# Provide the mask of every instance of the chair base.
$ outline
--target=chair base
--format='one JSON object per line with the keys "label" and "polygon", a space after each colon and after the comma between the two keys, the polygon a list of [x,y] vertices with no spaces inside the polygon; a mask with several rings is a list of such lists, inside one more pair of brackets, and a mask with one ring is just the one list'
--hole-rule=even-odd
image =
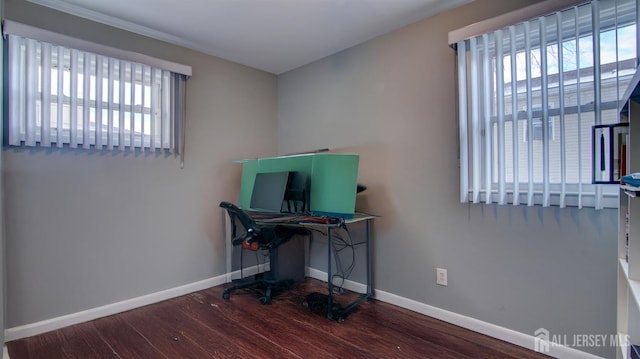
{"label": "chair base", "polygon": [[265,273],[261,273],[252,277],[239,279],[233,281],[231,286],[227,287],[222,294],[223,299],[229,300],[231,292],[239,289],[250,288],[255,289],[260,295],[259,299],[262,304],[270,304],[273,296],[279,292],[291,289],[295,282],[292,280],[277,280],[266,278]]}

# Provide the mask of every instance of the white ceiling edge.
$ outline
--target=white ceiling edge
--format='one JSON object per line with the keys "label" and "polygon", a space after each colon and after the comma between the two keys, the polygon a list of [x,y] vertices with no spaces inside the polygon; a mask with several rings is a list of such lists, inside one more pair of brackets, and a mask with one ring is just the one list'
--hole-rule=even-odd
{"label": "white ceiling edge", "polygon": [[338,49],[332,53],[324,54],[316,58],[311,59],[305,63],[277,70],[257,67],[234,59],[225,58],[219,54],[213,53],[210,47],[192,41],[187,39],[129,21],[95,11],[60,0],[26,0],[26,1],[96,22],[165,42],[197,51],[243,65],[278,75],[313,62],[368,41],[375,38],[394,31],[438,14],[455,8],[476,0],[452,0],[440,2],[423,12],[419,18],[384,32],[374,34],[370,37],[358,42],[350,44]]}
{"label": "white ceiling edge", "polygon": [[337,53],[364,43],[371,40],[421,21],[441,13],[475,1],[476,0],[448,0],[445,2],[439,2],[429,8],[429,11],[423,12],[420,17],[403,25],[390,29],[387,31],[375,34],[361,41],[354,43],[348,45],[338,49],[332,53],[322,55],[322,56],[312,59],[304,64],[284,70],[285,71],[276,72],[265,70],[276,74],[281,74],[293,70],[297,68],[314,62]]}
{"label": "white ceiling edge", "polygon": [[73,15],[134,33],[173,44],[212,55],[206,47],[186,39],[131,22],[107,15],[72,4],[57,0],[27,0],[27,1]]}

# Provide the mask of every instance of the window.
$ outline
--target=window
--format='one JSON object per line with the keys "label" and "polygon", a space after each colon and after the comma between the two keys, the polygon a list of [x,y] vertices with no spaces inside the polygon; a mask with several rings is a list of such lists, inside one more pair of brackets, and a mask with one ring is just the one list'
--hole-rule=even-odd
{"label": "window", "polygon": [[[594,124],[618,123],[618,102],[635,71],[637,34],[635,0],[595,0],[590,2],[502,28],[498,30],[453,41],[457,49],[459,102],[461,202],[512,204],[604,207],[617,207],[618,187],[592,184],[591,128]],[[553,1],[546,1],[540,6],[549,6]]]}
{"label": "window", "polygon": [[[184,119],[184,84],[187,75],[165,69],[158,65],[110,56],[69,46],[59,45],[9,32],[8,39],[8,114],[8,144],[18,146],[64,147],[89,149],[124,150],[147,149],[151,151],[162,150],[173,153],[179,153],[179,137],[181,123]],[[8,29],[23,28],[12,23]],[[102,51],[101,45],[89,46]],[[125,52],[116,50],[116,54],[130,55]],[[78,39],[79,44],[86,44]]]}
{"label": "window", "polygon": [[[532,118],[532,140],[537,141],[542,141],[544,134],[543,123],[542,118]],[[546,130],[548,134],[550,140],[554,140],[555,137],[554,124],[553,118],[548,118],[547,123],[547,128]],[[527,134],[527,129],[525,126],[523,133],[525,143],[528,139]]]}
{"label": "window", "polygon": [[[533,114],[532,123],[532,140],[537,141],[543,141],[543,126],[541,106],[534,106],[532,116]],[[551,141],[555,140],[555,122],[553,117],[548,117],[547,124],[547,130],[549,134],[549,138]],[[523,126],[522,133],[522,141],[527,143],[528,137],[527,126]],[[555,106],[551,102],[548,107],[552,108]],[[523,108],[523,111],[526,112],[526,108]]]}

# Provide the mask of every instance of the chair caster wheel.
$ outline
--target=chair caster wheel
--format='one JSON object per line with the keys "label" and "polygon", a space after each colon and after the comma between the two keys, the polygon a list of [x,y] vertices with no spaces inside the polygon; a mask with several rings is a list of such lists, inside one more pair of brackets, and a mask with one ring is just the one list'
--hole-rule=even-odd
{"label": "chair caster wheel", "polygon": [[265,304],[270,304],[271,302],[270,298],[266,297],[262,297],[258,300],[260,300],[260,303],[264,305]]}
{"label": "chair caster wheel", "polygon": [[229,300],[230,296],[230,294],[228,293],[223,293],[222,296],[223,299],[228,300]]}

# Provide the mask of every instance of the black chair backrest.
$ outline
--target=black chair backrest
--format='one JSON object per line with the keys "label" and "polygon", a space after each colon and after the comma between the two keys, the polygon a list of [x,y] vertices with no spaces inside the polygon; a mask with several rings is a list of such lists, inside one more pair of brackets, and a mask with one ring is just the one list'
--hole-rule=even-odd
{"label": "black chair backrest", "polygon": [[[256,223],[248,214],[238,207],[231,203],[224,201],[219,204],[219,206],[227,210],[233,222],[234,217],[238,219],[246,230],[246,234],[243,239],[251,241],[251,239],[255,237],[260,237],[262,230]],[[235,224],[234,226],[234,233],[235,231]],[[238,245],[235,242],[234,245]]]}
{"label": "black chair backrest", "polygon": [[233,204],[228,202],[223,201],[218,205],[223,208],[224,208],[231,214],[235,215],[242,224],[247,230],[251,228],[256,230],[257,228],[255,221],[249,217],[249,215],[239,208]]}

